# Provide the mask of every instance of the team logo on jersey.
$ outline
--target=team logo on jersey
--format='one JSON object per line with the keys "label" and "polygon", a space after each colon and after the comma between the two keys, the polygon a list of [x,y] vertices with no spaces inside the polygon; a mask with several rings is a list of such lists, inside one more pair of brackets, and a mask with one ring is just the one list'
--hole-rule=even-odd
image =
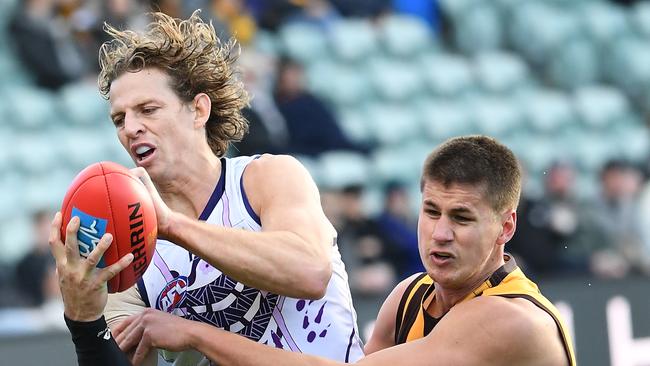
{"label": "team logo on jersey", "polygon": [[188,284],[188,279],[184,276],[180,276],[170,281],[169,281],[160,293],[156,302],[156,309],[171,313],[176,307],[185,297]]}
{"label": "team logo on jersey", "polygon": [[[76,216],[80,218],[80,227],[77,236],[80,255],[86,259],[99,243],[100,239],[106,232],[107,222],[108,220],[92,216],[73,206],[71,214],[72,217]],[[103,258],[98,263],[97,267],[102,268],[105,266]]]}

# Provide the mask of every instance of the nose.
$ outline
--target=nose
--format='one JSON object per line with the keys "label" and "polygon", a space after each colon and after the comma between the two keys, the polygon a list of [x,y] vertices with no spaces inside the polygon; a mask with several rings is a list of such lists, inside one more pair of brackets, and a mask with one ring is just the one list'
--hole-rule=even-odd
{"label": "nose", "polygon": [[126,134],[130,138],[134,138],[144,132],[144,126],[137,117],[127,112],[124,117],[124,130]]}
{"label": "nose", "polygon": [[434,223],[432,235],[433,240],[438,243],[445,243],[453,241],[453,232],[452,228],[450,224],[450,220],[445,216],[441,215]]}

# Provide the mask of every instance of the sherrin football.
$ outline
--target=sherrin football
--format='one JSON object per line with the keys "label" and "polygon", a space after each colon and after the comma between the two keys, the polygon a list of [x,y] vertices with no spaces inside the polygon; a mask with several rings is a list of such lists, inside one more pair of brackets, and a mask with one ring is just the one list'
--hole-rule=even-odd
{"label": "sherrin football", "polygon": [[81,257],[87,257],[105,233],[111,233],[114,239],[97,266],[101,268],[111,265],[130,252],[135,256],[132,263],[108,282],[108,291],[111,293],[124,291],[134,285],[147,268],[152,258],[157,236],[157,221],[153,203],[145,187],[127,168],[112,162],[100,162],[91,165],[81,171],[72,182],[64,198],[61,210],[63,217],[63,224],[61,228],[61,237],[65,243],[65,230],[70,219],[75,216],[80,217],[80,228],[77,235],[79,249]]}

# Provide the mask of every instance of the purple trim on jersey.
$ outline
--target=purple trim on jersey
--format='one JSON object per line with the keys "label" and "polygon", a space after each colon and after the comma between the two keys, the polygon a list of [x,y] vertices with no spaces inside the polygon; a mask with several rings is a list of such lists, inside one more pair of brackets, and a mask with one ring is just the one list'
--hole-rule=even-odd
{"label": "purple trim on jersey", "polygon": [[206,221],[214,209],[221,198],[225,190],[226,162],[225,158],[221,158],[221,174],[218,183],[201,215],[199,216],[199,220]]}
{"label": "purple trim on jersey", "polygon": [[290,350],[294,352],[298,352],[303,353],[293,339],[291,334],[287,326],[279,309],[279,306],[276,305],[276,307],[273,311],[273,317],[278,327],[281,331],[288,345]]}
{"label": "purple trim on jersey", "polygon": [[353,325],[352,330],[352,332],[350,337],[346,353],[345,359],[345,363],[348,363],[349,361],[349,357],[351,348],[355,334],[356,331]]}
{"label": "purple trim on jersey", "polygon": [[243,173],[240,179],[240,186],[244,205],[249,215],[257,224],[261,226],[261,222],[260,218],[255,212],[251,206],[250,204],[244,188],[243,181]]}
{"label": "purple trim on jersey", "polygon": [[146,287],[142,278],[142,276],[137,282],[137,288],[143,301],[144,302],[146,307],[151,307],[149,299],[147,292]]}
{"label": "purple trim on jersey", "polygon": [[158,251],[155,251],[152,260],[154,264],[158,269],[163,276],[166,282],[167,283],[168,283],[174,279],[168,266],[163,259],[158,253]]}
{"label": "purple trim on jersey", "polygon": [[222,197],[223,201],[223,205],[222,220],[224,226],[228,227],[232,227],[232,226],[229,215],[229,198],[227,192],[224,192],[224,193]]}
{"label": "purple trim on jersey", "polygon": [[[255,212],[250,204],[250,203],[246,194],[243,183],[243,177],[246,168],[245,167],[240,178],[240,188],[242,193],[242,197],[244,205],[249,215],[257,224],[261,226],[261,221],[259,217]],[[261,155],[254,155],[252,160],[255,160],[261,157]]]}

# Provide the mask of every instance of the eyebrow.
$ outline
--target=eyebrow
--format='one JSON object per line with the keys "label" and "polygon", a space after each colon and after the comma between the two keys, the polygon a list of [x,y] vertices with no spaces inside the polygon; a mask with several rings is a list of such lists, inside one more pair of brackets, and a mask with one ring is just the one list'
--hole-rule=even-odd
{"label": "eyebrow", "polygon": [[[153,98],[150,98],[146,99],[141,102],[137,103],[134,107],[134,108],[138,108],[150,103],[157,103],[162,104],[161,102]],[[113,119],[117,116],[119,115],[123,115],[125,113],[123,112],[114,112],[110,114],[110,118]]]}
{"label": "eyebrow", "polygon": [[[460,206],[462,207],[456,207],[449,210],[450,214],[474,214],[474,212],[468,208],[464,207]],[[439,208],[436,204],[429,200],[424,200],[423,205],[427,208],[439,209]]]}

